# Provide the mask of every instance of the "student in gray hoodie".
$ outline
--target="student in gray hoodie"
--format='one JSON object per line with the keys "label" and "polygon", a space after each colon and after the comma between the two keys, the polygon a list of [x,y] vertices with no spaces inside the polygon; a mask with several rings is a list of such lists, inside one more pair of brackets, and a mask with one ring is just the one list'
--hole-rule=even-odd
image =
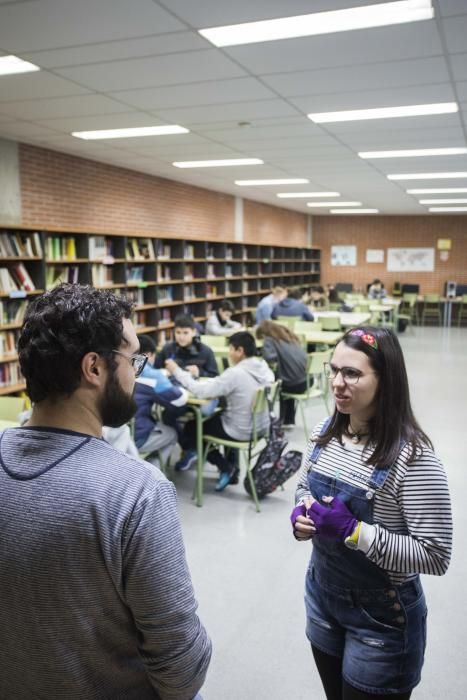
{"label": "student in gray hoodie", "polygon": [[[206,379],[201,382],[197,381],[187,372],[183,370],[172,360],[166,360],[166,369],[186,388],[195,396],[202,399],[225,398],[226,407],[222,413],[216,414],[204,423],[204,433],[225,439],[244,441],[250,439],[252,429],[251,412],[257,389],[274,383],[274,375],[264,360],[257,357],[255,340],[249,332],[241,331],[231,336],[229,340],[229,360],[232,365],[218,377]],[[212,450],[208,456],[209,462],[214,464],[221,470],[216,490],[220,491],[235,480],[238,470],[236,450],[231,452],[234,456],[229,462],[218,450]],[[196,430],[194,422],[189,422],[180,441],[186,451],[183,458],[189,466],[196,460]],[[259,432],[266,431],[270,422],[267,410],[257,416],[257,428]]]}

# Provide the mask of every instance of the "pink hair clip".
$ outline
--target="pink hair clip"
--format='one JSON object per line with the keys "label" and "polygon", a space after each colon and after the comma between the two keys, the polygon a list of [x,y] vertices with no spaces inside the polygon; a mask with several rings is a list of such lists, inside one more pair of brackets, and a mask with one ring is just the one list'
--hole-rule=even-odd
{"label": "pink hair clip", "polygon": [[357,329],[350,330],[349,335],[359,336],[363,342],[364,342],[377,351],[378,345],[376,338],[371,334],[367,333],[361,329]]}

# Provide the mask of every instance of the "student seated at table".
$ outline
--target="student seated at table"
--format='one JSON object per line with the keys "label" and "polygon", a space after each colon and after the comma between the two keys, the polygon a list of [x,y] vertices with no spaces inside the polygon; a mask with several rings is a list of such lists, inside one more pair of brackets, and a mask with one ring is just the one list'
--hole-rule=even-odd
{"label": "student seated at table", "polygon": [[383,284],[380,279],[376,279],[368,286],[368,297],[371,299],[382,299],[386,297],[386,291]]}
{"label": "student seated at table", "polygon": [[[166,360],[166,368],[171,375],[197,398],[210,399],[224,397],[225,409],[205,421],[203,425],[203,432],[224,439],[246,441],[251,438],[252,423],[251,414],[257,389],[273,384],[274,375],[264,360],[256,356],[256,345],[253,337],[249,332],[243,331],[232,335],[229,340],[229,360],[231,364],[220,376],[202,381],[196,381],[189,372],[183,370],[172,360]],[[230,483],[238,483],[238,450],[231,450],[228,459],[218,450],[211,450],[207,457],[209,462],[216,465],[220,472],[216,490],[221,491]],[[185,430],[179,440],[185,452],[178,465],[179,470],[184,470],[190,467],[197,459],[196,444],[196,427],[193,421],[186,425]],[[269,425],[268,410],[256,416],[258,433],[265,432]]]}
{"label": "student seated at table", "polygon": [[189,371],[195,378],[200,377],[212,377],[218,375],[218,370],[215,358],[212,349],[200,341],[196,325],[192,317],[186,314],[178,314],[175,319],[175,340],[167,342],[156,356],[155,365],[156,368],[164,368],[166,359],[173,359],[181,368]]}
{"label": "student seated at table", "polygon": [[302,299],[303,295],[303,290],[289,290],[286,298],[285,298],[276,305],[272,313],[272,319],[276,319],[281,316],[298,317],[300,320],[313,321],[314,317],[306,304]]}
{"label": "student seated at table", "polygon": [[327,306],[327,299],[324,288],[320,285],[312,285],[310,288],[310,299],[309,304],[315,308],[321,308]]}
{"label": "student seated at table", "polygon": [[256,324],[260,324],[262,321],[271,319],[272,312],[276,304],[278,303],[287,296],[287,291],[285,287],[279,286],[275,286],[269,295],[263,297],[259,303],[256,310],[255,315]]}
{"label": "student seated at table", "polygon": [[[286,393],[301,394],[307,390],[306,375],[307,355],[301,344],[299,339],[289,328],[267,320],[262,322],[255,332],[258,339],[264,339],[262,350],[263,357],[267,362],[276,364],[276,377],[282,381],[281,389]],[[292,427],[295,423],[295,413],[296,407],[294,399],[286,399],[280,398],[280,416],[284,427]]]}
{"label": "student seated at table", "polygon": [[141,452],[148,453],[158,452],[165,465],[178,440],[178,435],[174,428],[156,419],[153,412],[154,404],[162,405],[167,411],[172,407],[184,410],[188,397],[188,392],[181,387],[173,384],[167,376],[167,371],[153,367],[156,355],[156,346],[154,340],[148,335],[139,335],[140,352],[147,355],[148,360],[140,376],[136,378],[134,398],[137,406],[135,417],[135,442],[137,447]]}
{"label": "student seated at table", "polygon": [[232,316],[235,311],[235,308],[232,302],[228,300],[223,300],[217,310],[211,313],[206,323],[205,329],[206,335],[230,335],[234,332],[243,330],[243,326],[238,322],[232,320]]}

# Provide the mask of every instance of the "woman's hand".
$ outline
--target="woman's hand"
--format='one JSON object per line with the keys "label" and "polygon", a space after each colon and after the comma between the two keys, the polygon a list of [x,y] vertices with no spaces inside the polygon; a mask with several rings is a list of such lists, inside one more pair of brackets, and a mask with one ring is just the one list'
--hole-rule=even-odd
{"label": "woman's hand", "polygon": [[307,510],[310,508],[314,500],[311,496],[308,496],[303,499],[302,503],[295,507],[290,517],[292,524],[294,537],[298,540],[302,541],[311,539],[316,532],[313,521],[306,515]]}

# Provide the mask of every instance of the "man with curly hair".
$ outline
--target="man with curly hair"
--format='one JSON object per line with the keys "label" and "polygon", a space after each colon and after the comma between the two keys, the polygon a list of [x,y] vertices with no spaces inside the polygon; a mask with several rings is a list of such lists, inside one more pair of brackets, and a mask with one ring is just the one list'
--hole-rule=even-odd
{"label": "man with curly hair", "polygon": [[0,436],[0,642],[2,651],[1,698],[29,700],[33,697],[74,700],[112,698],[128,700],[191,700],[202,686],[211,655],[211,643],[196,613],[196,603],[185,556],[173,485],[154,466],[118,452],[102,439],[102,425],[118,426],[129,420],[136,410],[133,395],[135,380],[143,368],[147,358],[139,353],[139,341],[130,319],[132,304],[114,293],[79,285],[61,285],[37,298],[29,305],[19,340],[19,360],[33,406],[32,416],[25,427],[5,430]]}

